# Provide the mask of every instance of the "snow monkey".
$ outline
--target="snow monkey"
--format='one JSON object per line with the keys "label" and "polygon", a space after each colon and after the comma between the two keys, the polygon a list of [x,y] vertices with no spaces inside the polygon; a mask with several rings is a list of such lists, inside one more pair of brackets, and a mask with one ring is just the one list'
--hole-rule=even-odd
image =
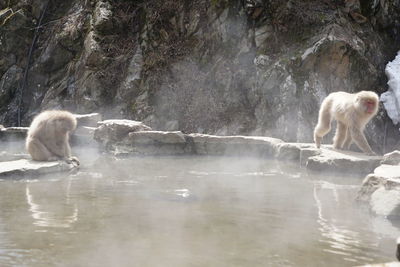
{"label": "snow monkey", "polygon": [[336,149],[348,149],[353,141],[364,153],[371,155],[375,155],[368,143],[363,132],[366,124],[377,114],[379,101],[378,95],[371,91],[362,91],[353,94],[345,92],[335,92],[328,95],[323,101],[320,108],[319,113],[318,123],[314,131],[314,140],[318,149],[320,147],[323,136],[327,134],[331,128],[331,122],[333,118],[337,121],[337,127],[333,142],[333,147]]}
{"label": "snow monkey", "polygon": [[71,149],[69,143],[69,133],[74,130],[75,130],[77,123],[76,119],[73,114],[67,111],[57,110],[49,110],[41,113],[34,118],[29,128],[26,141],[26,148],[33,160],[42,161],[65,160],[68,162],[76,162],[79,166],[79,160],[75,157],[71,157]]}

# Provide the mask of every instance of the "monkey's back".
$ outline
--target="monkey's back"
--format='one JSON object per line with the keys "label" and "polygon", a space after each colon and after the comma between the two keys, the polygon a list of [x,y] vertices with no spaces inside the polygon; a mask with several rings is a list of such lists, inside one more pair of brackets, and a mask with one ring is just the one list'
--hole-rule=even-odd
{"label": "monkey's back", "polygon": [[354,104],[355,98],[355,94],[345,92],[341,91],[337,91],[339,92],[334,92],[329,94],[324,100],[322,104],[323,105],[325,105],[325,109],[329,110],[329,114],[330,113],[332,118],[338,121],[344,122],[348,122],[351,116],[352,116],[352,112],[349,113],[349,110],[351,110]]}

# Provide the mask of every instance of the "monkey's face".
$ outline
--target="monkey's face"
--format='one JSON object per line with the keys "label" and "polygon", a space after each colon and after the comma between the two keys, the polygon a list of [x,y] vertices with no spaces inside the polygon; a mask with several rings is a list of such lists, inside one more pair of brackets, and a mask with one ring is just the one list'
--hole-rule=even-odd
{"label": "monkey's face", "polygon": [[376,104],[375,100],[371,99],[365,99],[363,104],[365,108],[365,112],[369,114],[373,114],[375,112],[376,108]]}
{"label": "monkey's face", "polygon": [[378,98],[373,95],[367,95],[367,94],[363,92],[358,95],[356,101],[356,105],[359,110],[365,114],[370,115],[372,115],[376,113],[378,109]]}

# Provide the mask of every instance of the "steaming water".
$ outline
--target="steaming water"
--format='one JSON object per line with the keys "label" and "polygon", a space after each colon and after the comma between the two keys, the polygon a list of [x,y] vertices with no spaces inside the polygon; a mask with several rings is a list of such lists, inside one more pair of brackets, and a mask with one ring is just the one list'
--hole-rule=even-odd
{"label": "steaming water", "polygon": [[185,158],[164,157],[150,158],[117,159],[99,159],[88,169],[83,168],[76,174],[50,176],[35,180],[0,180],[0,266],[348,266],[394,260],[394,240],[400,233],[398,228],[385,219],[373,217],[353,202],[361,179],[307,175],[289,164],[248,158],[189,157]]}

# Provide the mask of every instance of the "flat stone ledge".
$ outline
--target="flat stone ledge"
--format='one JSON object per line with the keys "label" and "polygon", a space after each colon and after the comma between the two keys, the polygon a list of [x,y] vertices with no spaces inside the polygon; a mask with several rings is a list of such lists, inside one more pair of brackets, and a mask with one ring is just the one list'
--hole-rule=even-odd
{"label": "flat stone ledge", "polygon": [[324,146],[320,149],[320,153],[317,155],[309,157],[306,161],[306,167],[308,170],[317,171],[342,172],[364,174],[368,173],[375,169],[379,165],[382,158],[381,156],[369,156],[362,153],[340,150],[336,150],[328,146]]}
{"label": "flat stone ledge", "polygon": [[186,140],[185,136],[182,132],[178,131],[164,132],[166,131],[139,131],[137,132],[130,132],[127,137],[124,141],[124,143],[135,144],[147,145],[168,144],[185,144]]}
{"label": "flat stone ledge", "polygon": [[277,144],[283,143],[283,141],[279,139],[267,137],[255,136],[220,136],[201,134],[188,134],[187,136],[189,141],[193,143],[193,149],[195,154],[206,155],[249,155],[247,154],[255,155],[253,154],[260,155],[275,156],[277,148]]}
{"label": "flat stone ledge", "polygon": [[45,162],[35,161],[28,159],[22,159],[18,160],[4,162],[0,162],[0,179],[12,178],[19,177],[28,177],[26,176],[34,177],[45,174],[70,171],[78,167],[72,163],[68,163],[64,161],[51,161]]}

